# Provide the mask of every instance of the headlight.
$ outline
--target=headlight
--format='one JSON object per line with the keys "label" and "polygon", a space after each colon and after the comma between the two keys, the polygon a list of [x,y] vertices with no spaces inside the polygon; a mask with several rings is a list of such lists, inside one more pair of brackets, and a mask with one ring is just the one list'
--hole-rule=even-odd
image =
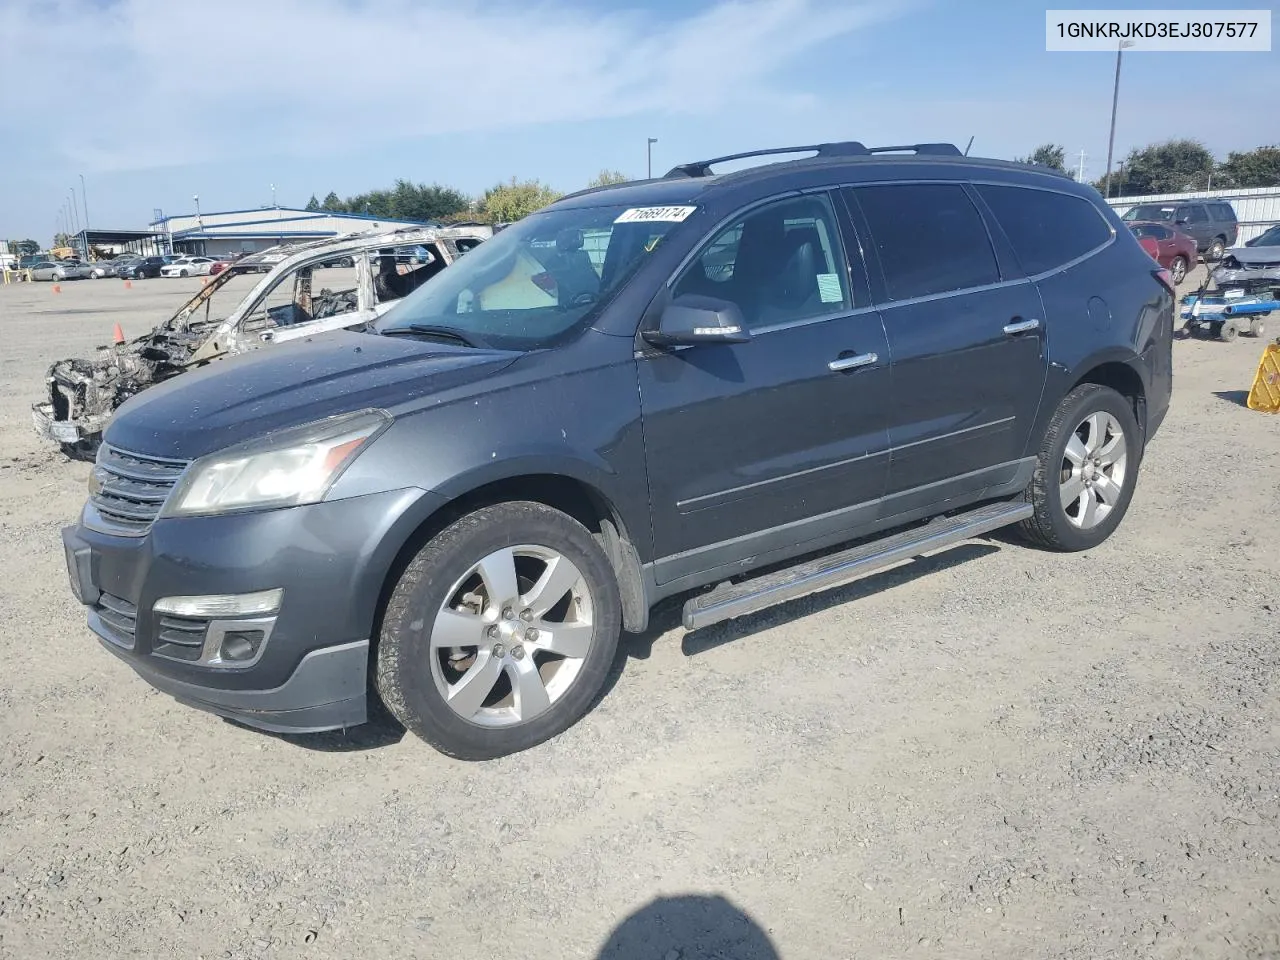
{"label": "headlight", "polygon": [[257,508],[290,506],[318,502],[365,445],[391,424],[391,417],[381,410],[366,410],[305,425],[212,454],[193,463],[171,495],[161,514],[167,517],[217,513]]}

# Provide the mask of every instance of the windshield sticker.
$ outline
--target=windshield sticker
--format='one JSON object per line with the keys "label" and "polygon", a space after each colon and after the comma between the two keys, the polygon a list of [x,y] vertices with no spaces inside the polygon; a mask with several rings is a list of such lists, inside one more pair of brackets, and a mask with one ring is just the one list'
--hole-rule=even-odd
{"label": "windshield sticker", "polygon": [[817,283],[821,302],[826,303],[838,303],[843,301],[843,296],[840,286],[838,275],[833,273],[816,274]]}
{"label": "windshield sticker", "polygon": [[614,223],[645,222],[682,222],[698,208],[694,206],[658,206],[654,207],[631,208],[625,211],[615,219]]}

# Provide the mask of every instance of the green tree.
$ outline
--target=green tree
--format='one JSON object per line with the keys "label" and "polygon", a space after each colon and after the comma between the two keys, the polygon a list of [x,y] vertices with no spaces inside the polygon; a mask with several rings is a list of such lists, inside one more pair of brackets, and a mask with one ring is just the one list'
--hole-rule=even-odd
{"label": "green tree", "polygon": [[330,191],[326,196],[320,207],[321,210],[332,212],[343,212],[343,203],[334,191]]}
{"label": "green tree", "polygon": [[72,245],[72,235],[65,232],[59,232],[54,235],[52,246],[55,248],[62,247],[67,247]]}
{"label": "green tree", "polygon": [[1230,152],[1225,162],[1221,165],[1220,170],[1224,178],[1230,178],[1231,186],[1244,187],[1265,187],[1280,186],[1280,145],[1262,146],[1247,152]]}
{"label": "green tree", "polygon": [[1065,146],[1051,143],[1046,143],[1037,147],[1029,157],[1024,157],[1015,158],[1015,162],[1034,164],[1045,166],[1057,170],[1065,172]]}
{"label": "green tree", "polygon": [[1132,150],[1123,162],[1125,170],[1123,194],[1117,193],[1116,175],[1112,176],[1112,195],[1138,195],[1179,192],[1205,186],[1208,175],[1215,171],[1216,164],[1212,155],[1204,145],[1194,139],[1173,139],[1138,150]]}
{"label": "green tree", "polygon": [[304,208],[307,212],[318,212],[321,208],[318,199],[313,192]]}
{"label": "green tree", "polygon": [[630,178],[621,172],[614,170],[602,169],[597,175],[590,180],[587,186],[591,188],[621,183],[628,182]]}
{"label": "green tree", "polygon": [[480,201],[480,209],[492,222],[512,222],[530,214],[559,198],[562,194],[551,187],[536,180],[519,181],[513,176],[508,183],[499,184],[486,190]]}

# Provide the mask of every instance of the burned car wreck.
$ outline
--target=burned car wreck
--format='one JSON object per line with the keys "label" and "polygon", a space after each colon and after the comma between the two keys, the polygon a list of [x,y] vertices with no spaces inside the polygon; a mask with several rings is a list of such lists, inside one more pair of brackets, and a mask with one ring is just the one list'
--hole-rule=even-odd
{"label": "burned car wreck", "polygon": [[[314,242],[278,246],[241,258],[215,276],[173,316],[141,337],[104,346],[92,357],[64,359],[51,364],[46,379],[48,395],[32,405],[33,429],[73,458],[91,458],[115,410],[134,395],[158,383],[229,356],[330,330],[360,327],[379,316],[402,297],[492,235],[492,228],[482,224],[441,228],[429,227],[361,232]],[[242,297],[236,279],[266,270],[265,275]]]}

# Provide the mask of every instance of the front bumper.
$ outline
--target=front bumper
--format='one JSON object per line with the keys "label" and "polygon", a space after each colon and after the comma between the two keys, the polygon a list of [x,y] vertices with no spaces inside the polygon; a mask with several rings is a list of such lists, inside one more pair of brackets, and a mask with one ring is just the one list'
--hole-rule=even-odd
{"label": "front bumper", "polygon": [[101,432],[102,426],[90,420],[81,421],[57,420],[52,401],[45,401],[32,404],[32,416],[33,428],[38,436],[45,440],[72,445],[97,436]]}
{"label": "front bumper", "polygon": [[[63,529],[62,536],[72,590],[85,607],[89,626],[107,649],[130,665],[146,682],[183,703],[269,731],[303,733],[351,727],[366,721],[368,644],[383,582],[402,543],[439,499],[415,488],[287,509],[211,517],[175,518],[156,521],[144,537],[123,537],[94,531],[90,505],[79,523]],[[200,646],[185,648],[166,641],[173,619],[154,612],[155,601],[167,597],[249,593],[280,588],[284,597],[257,655],[249,665],[199,663]],[[202,639],[238,625],[235,620],[221,619],[180,624]],[[261,628],[260,621],[247,619],[240,623],[246,630]]]}

